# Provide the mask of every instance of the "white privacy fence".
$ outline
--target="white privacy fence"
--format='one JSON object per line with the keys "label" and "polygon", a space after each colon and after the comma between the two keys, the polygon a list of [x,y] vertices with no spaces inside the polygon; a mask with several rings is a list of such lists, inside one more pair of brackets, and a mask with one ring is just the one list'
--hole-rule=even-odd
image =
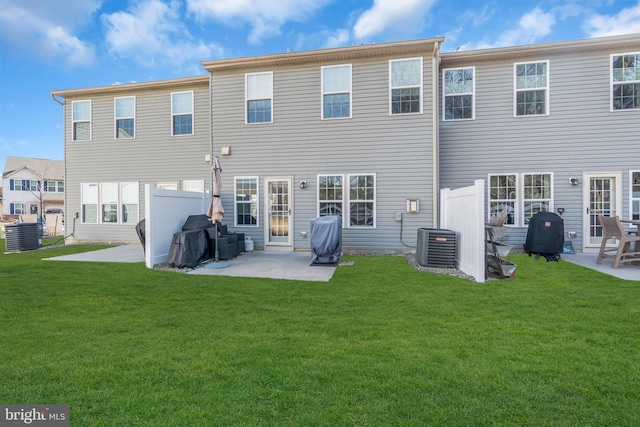
{"label": "white privacy fence", "polygon": [[448,229],[456,232],[458,237],[458,254],[459,269],[466,274],[473,276],[477,282],[484,282],[486,278],[486,257],[485,252],[486,248],[484,222],[484,195],[485,189],[484,180],[475,180],[473,186],[453,190],[449,189],[441,189],[440,226],[444,229]]}
{"label": "white privacy fence", "polygon": [[156,264],[167,261],[173,235],[180,230],[189,215],[206,214],[210,201],[209,193],[158,189],[153,184],[145,184],[145,263],[147,268],[152,268]]}

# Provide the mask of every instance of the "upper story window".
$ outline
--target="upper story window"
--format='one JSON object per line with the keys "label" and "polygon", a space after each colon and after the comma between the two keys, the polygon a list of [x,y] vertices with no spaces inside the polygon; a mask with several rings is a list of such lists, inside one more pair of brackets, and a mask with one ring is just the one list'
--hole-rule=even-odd
{"label": "upper story window", "polygon": [[612,95],[612,110],[640,109],[640,53],[629,53],[631,54],[611,55]]}
{"label": "upper story window", "polygon": [[347,118],[351,117],[351,65],[330,66],[322,67],[322,115],[323,119],[340,118]]}
{"label": "upper story window", "polygon": [[172,110],[172,135],[193,135],[193,91],[186,91],[184,92],[176,92],[171,94]]}
{"label": "upper story window", "polygon": [[443,116],[444,120],[457,120],[474,119],[474,114],[475,82],[474,78],[475,70],[474,66],[469,68],[453,69],[443,69]]}
{"label": "upper story window", "polygon": [[258,226],[258,177],[235,177],[235,207],[236,217],[235,226]]}
{"label": "upper story window", "polygon": [[115,98],[114,102],[115,118],[115,138],[133,138],[135,135],[135,97],[127,97]]}
{"label": "upper story window", "polygon": [[273,72],[265,72],[263,73],[246,74],[246,80],[245,84],[246,88],[246,123],[273,123],[272,113],[273,91]]}
{"label": "upper story window", "polygon": [[44,183],[44,191],[47,192],[64,192],[64,181],[57,181],[45,180]]}
{"label": "upper story window", "polygon": [[422,87],[423,83],[422,62],[422,58],[412,58],[414,59],[390,60],[390,114],[397,114],[422,113]]}
{"label": "upper story window", "polygon": [[532,216],[541,211],[552,212],[552,173],[524,173],[520,174],[489,175],[489,217],[506,210],[507,215],[505,225],[526,226]]}
{"label": "upper story window", "polygon": [[72,101],[72,120],[73,124],[72,131],[73,132],[72,139],[74,141],[87,141],[91,140],[91,100],[85,101]]}
{"label": "upper story window", "polygon": [[522,63],[518,63],[514,64],[515,108],[515,116],[544,115],[548,114],[548,103],[549,81],[548,75],[549,61],[540,61],[542,62]]}

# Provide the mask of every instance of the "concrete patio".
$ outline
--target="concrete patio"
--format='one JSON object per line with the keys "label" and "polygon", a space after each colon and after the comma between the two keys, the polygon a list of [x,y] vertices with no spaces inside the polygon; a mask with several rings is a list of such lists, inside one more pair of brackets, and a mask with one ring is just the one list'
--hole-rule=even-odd
{"label": "concrete patio", "polygon": [[[251,251],[229,261],[229,267],[216,269],[204,266],[186,273],[196,275],[215,275],[241,277],[270,278],[309,281],[329,281],[335,271],[336,267],[330,266],[311,266],[310,252],[287,252]],[[140,244],[131,244],[82,253],[49,258],[46,260],[63,261],[106,262],[126,262],[131,263],[144,262],[144,253]],[[597,253],[579,253],[575,254],[562,254],[561,259],[605,274],[625,280],[640,281],[640,264],[623,264],[617,269],[613,269],[613,259],[605,258],[600,265],[596,264]]]}

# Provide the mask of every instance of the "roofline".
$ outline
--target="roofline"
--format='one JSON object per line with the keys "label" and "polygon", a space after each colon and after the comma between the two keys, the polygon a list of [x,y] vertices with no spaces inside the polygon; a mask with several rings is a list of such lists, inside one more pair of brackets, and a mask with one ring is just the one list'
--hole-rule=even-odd
{"label": "roofline", "polygon": [[395,42],[313,50],[297,52],[293,52],[236,58],[201,61],[202,66],[209,72],[275,67],[280,66],[360,59],[393,55],[430,54],[434,51],[439,49],[439,45],[444,41],[444,37],[434,37],[436,38],[421,39],[409,41]]}
{"label": "roofline", "polygon": [[481,49],[468,51],[448,52],[442,52],[441,57],[443,61],[450,61],[471,59],[480,60],[493,60],[525,55],[532,54],[547,54],[556,53],[561,50],[582,51],[596,50],[609,48],[613,46],[619,46],[624,49],[629,48],[640,48],[640,34],[630,34],[626,35],[612,36],[594,38],[526,45]]}
{"label": "roofline", "polygon": [[63,98],[68,98],[82,96],[91,96],[107,94],[130,93],[135,90],[163,89],[172,88],[178,89],[192,86],[200,84],[205,85],[209,85],[209,75],[204,75],[199,76],[138,83],[116,84],[108,86],[102,86],[78,89],[56,90],[50,92],[52,97],[57,96]]}

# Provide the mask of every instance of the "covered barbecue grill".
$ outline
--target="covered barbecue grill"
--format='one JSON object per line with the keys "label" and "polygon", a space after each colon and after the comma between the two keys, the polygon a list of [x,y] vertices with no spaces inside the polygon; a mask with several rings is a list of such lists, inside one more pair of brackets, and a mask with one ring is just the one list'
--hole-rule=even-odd
{"label": "covered barbecue grill", "polygon": [[563,251],[564,237],[564,230],[563,219],[555,213],[542,211],[532,216],[530,220],[526,240],[524,246],[524,251],[530,255],[535,254],[536,258],[543,255],[548,261],[557,261]]}
{"label": "covered barbecue grill", "polygon": [[334,264],[340,261],[342,245],[342,217],[333,215],[335,216],[327,216],[319,217],[311,221],[310,230],[310,237],[312,264]]}

